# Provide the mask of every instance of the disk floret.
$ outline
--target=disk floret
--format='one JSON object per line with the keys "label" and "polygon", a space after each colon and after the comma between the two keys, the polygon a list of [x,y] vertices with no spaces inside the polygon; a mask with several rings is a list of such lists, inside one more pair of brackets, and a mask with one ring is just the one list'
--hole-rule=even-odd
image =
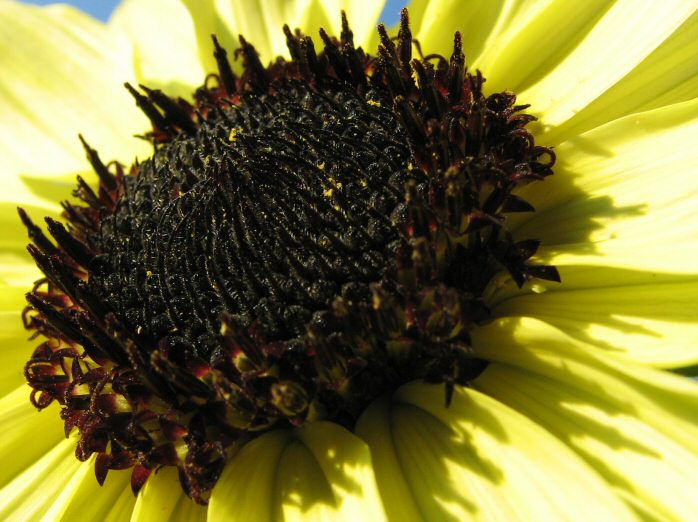
{"label": "disk floret", "polygon": [[86,156],[101,180],[96,192],[81,178],[74,194],[82,204],[64,203],[66,225],[46,219],[52,241],[20,210],[32,242],[28,249],[45,276],[27,296],[26,327],[44,339],[24,369],[37,409],[58,401],[67,434],[76,428],[80,434],[76,455],[82,461],[96,453],[96,478],[103,483],[109,470],[131,468],[135,492],[159,466],[177,466],[184,491],[195,500],[205,504],[227,458],[238,447],[262,432],[327,418],[351,429],[364,408],[380,395],[416,378],[444,384],[447,404],[456,385],[466,385],[486,368],[488,362],[474,357],[468,332],[490,315],[482,296],[495,275],[506,273],[520,287],[532,278],[560,280],[554,267],[529,264],[539,242],[514,238],[505,225],[506,213],[534,211],[530,204],[514,194],[515,187],[550,176],[555,157],[550,149],[538,146],[525,127],[533,119],[508,91],[484,96],[482,74],[467,72],[459,33],[450,59],[435,55],[416,58],[406,10],[395,41],[379,26],[381,42],[376,58],[355,47],[345,16],[339,40],[321,31],[322,51],[317,52],[311,38],[284,27],[291,59],[278,58],[266,68],[252,45],[240,36],[241,75],[236,75],[225,50],[213,39],[218,71],[196,92],[194,105],[146,87],[126,86],[154,127],[146,136],[154,145],[153,157],[126,170],[118,162],[106,166],[85,141]]}

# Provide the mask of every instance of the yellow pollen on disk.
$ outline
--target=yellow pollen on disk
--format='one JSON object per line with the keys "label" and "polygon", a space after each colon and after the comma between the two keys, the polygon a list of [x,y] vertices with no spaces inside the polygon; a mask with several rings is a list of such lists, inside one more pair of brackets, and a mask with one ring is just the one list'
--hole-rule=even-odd
{"label": "yellow pollen on disk", "polygon": [[234,142],[236,141],[238,136],[242,131],[242,129],[241,129],[237,127],[231,129],[229,136],[229,141]]}

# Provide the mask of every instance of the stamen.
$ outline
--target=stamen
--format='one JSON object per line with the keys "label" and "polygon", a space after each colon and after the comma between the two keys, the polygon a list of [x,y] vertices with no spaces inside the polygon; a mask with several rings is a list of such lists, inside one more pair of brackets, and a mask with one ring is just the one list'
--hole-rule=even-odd
{"label": "stamen", "polygon": [[408,12],[405,7],[401,12],[401,16],[400,27],[398,35],[398,42],[397,53],[404,74],[409,77],[412,73],[411,65],[412,53],[412,47],[413,43],[412,38],[412,34],[410,29]]}
{"label": "stamen", "polygon": [[260,61],[259,56],[255,48],[245,40],[243,36],[239,34],[239,39],[241,47],[237,50],[236,55],[241,55],[243,58],[243,66],[245,69],[246,81],[255,88],[258,92],[266,92],[269,85],[269,78],[266,70]]}
{"label": "stamen", "polygon": [[221,47],[215,35],[211,35],[215,47],[214,56],[216,60],[220,79],[227,95],[231,96],[237,91],[237,78],[233,72],[233,71],[227,56],[227,52]]}
{"label": "stamen", "polygon": [[153,126],[154,130],[159,132],[168,133],[170,129],[166,120],[149,99],[137,91],[137,90],[127,82],[124,85],[136,101],[138,106],[148,118]]}
{"label": "stamen", "polygon": [[78,136],[85,150],[88,161],[99,178],[101,183],[110,191],[116,190],[117,186],[116,181],[114,177],[102,162],[97,151],[91,148],[82,135],[81,133]]}

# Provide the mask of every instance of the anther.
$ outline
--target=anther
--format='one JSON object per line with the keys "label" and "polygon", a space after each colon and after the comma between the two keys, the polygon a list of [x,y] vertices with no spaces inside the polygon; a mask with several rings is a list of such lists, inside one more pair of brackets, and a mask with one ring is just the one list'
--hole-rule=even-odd
{"label": "anther", "polygon": [[267,92],[270,81],[266,70],[261,62],[258,54],[253,45],[249,44],[243,36],[239,34],[239,41],[241,46],[238,50],[243,57],[243,64],[248,77],[247,79],[252,87],[259,92]]}
{"label": "anther", "polygon": [[117,185],[116,180],[112,173],[108,169],[101,160],[97,151],[91,148],[84,138],[82,134],[79,134],[78,136],[85,150],[89,162],[95,172],[107,190],[112,191],[116,190]]}
{"label": "anther", "polygon": [[451,104],[455,104],[459,102],[463,93],[463,84],[465,69],[465,57],[462,50],[462,38],[460,32],[456,32],[454,38],[454,47],[450,62],[449,71],[449,101]]}
{"label": "anther", "polygon": [[94,256],[88,247],[81,241],[69,233],[61,223],[49,217],[45,218],[49,231],[54,238],[65,252],[80,265],[87,267],[89,266]]}
{"label": "anther", "polygon": [[401,17],[400,28],[398,34],[398,40],[397,53],[404,74],[408,77],[412,74],[411,64],[412,56],[412,34],[410,28],[408,10],[404,7],[401,12]]}
{"label": "anther", "polygon": [[45,235],[39,227],[33,223],[24,209],[18,207],[18,213],[22,222],[27,229],[29,237],[33,243],[37,245],[42,252],[48,255],[55,255],[59,253],[58,249],[53,244]]}
{"label": "anther", "polygon": [[197,127],[187,110],[159,90],[155,89],[151,89],[143,85],[138,85],[158,107],[164,112],[164,116],[169,124],[191,134],[196,132]]}
{"label": "anther", "polygon": [[329,62],[339,79],[351,83],[352,78],[342,56],[339,51],[339,49],[329,36],[324,29],[320,29],[319,33],[325,46],[324,50]]}
{"label": "anther", "polygon": [[221,47],[215,35],[211,35],[214,46],[214,56],[216,60],[220,80],[228,96],[232,96],[237,91],[237,78],[233,72],[232,68],[228,59],[226,50]]}
{"label": "anther", "polygon": [[341,12],[341,36],[340,36],[342,44],[348,44],[352,49],[354,46],[353,33],[349,25],[346,13],[343,9]]}
{"label": "anther", "polygon": [[135,100],[137,105],[148,118],[152,125],[154,130],[168,133],[170,129],[167,121],[154,105],[148,98],[137,91],[130,83],[126,82],[124,85]]}

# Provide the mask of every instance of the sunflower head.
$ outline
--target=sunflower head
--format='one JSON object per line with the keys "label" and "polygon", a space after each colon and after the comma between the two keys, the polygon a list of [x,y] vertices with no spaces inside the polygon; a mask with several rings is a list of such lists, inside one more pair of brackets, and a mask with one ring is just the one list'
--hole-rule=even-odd
{"label": "sunflower head", "polygon": [[533,206],[512,193],[520,185],[549,177],[555,159],[551,149],[536,145],[526,126],[533,119],[510,91],[484,96],[482,74],[467,71],[459,32],[455,34],[452,56],[414,56],[407,10],[403,11],[398,37],[393,40],[381,24],[377,57],[356,48],[345,15],[338,39],[321,30],[322,49],[300,31],[284,28],[291,59],[278,58],[265,68],[252,44],[240,36],[241,75],[234,73],[225,50],[212,38],[218,71],[194,94],[194,105],[147,87],[126,86],[152,124],[153,157],[128,169],[117,163],[106,165],[83,139],[88,160],[101,180],[96,192],[80,178],[74,194],[82,203],[64,203],[66,224],[46,219],[52,242],[22,209],[19,213],[33,242],[28,249],[45,276],[29,294],[24,324],[44,339],[24,368],[37,409],[58,401],[66,432],[80,431],[77,458],[85,461],[95,453],[97,478],[102,483],[110,469],[133,468],[132,485],[136,492],[158,466],[176,466],[186,494],[205,503],[230,453],[261,433],[325,418],[351,429],[370,401],[416,378],[445,385],[445,403],[450,403],[455,385],[465,385],[480,374],[488,364],[473,355],[469,331],[490,316],[482,294],[503,273],[520,287],[532,278],[560,280],[554,267],[529,264],[540,242],[514,237],[505,226],[506,213],[533,211]]}

